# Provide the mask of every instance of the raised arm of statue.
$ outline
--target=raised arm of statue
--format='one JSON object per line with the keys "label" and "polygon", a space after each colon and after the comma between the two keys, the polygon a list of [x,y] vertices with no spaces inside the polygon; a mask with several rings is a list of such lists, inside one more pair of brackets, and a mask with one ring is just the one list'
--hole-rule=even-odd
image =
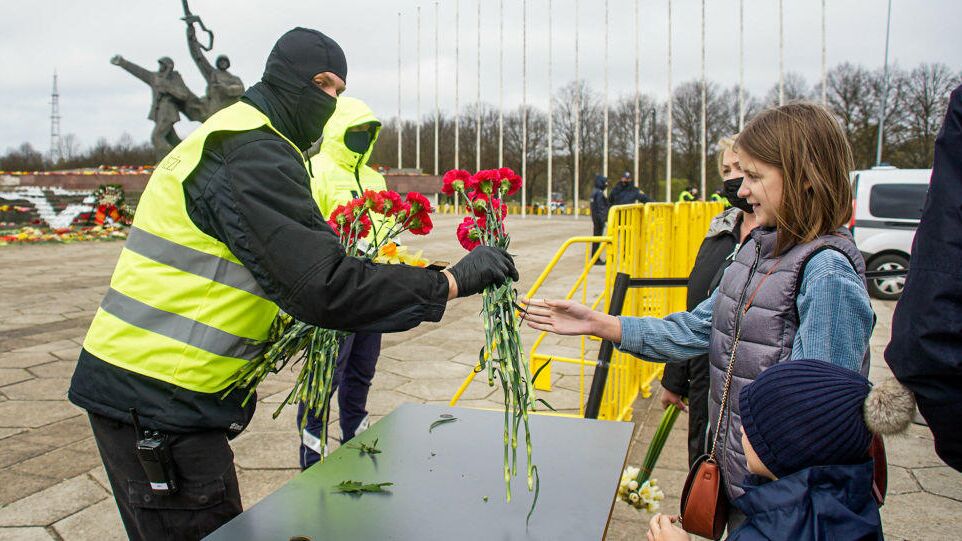
{"label": "raised arm of statue", "polygon": [[149,71],[138,65],[125,59],[120,55],[116,55],[111,58],[111,63],[124,69],[142,81],[149,85],[153,84],[154,73]]}
{"label": "raised arm of statue", "polygon": [[203,54],[203,50],[196,36],[196,32],[192,22],[188,22],[187,29],[187,38],[189,50],[192,58],[205,79],[209,84],[215,69],[209,62]]}

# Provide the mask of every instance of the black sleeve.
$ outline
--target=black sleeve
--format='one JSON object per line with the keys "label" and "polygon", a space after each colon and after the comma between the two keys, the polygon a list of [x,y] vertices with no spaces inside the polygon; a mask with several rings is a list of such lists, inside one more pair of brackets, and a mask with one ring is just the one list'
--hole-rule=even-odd
{"label": "black sleeve", "polygon": [[676,361],[665,363],[664,371],[661,381],[662,387],[683,397],[687,397],[689,393],[689,371],[691,360],[685,360],[683,361]]}
{"label": "black sleeve", "polygon": [[285,311],[301,321],[327,328],[352,331],[395,332],[409,329],[424,321],[440,321],[445,308],[448,292],[447,278],[439,272],[400,265],[378,265],[347,256],[334,233],[324,221],[310,193],[307,173],[296,151],[276,135],[262,132],[246,132],[228,136],[219,142],[222,162],[212,170],[198,170],[195,175],[205,174],[196,187],[185,189],[189,196],[202,189],[189,214],[201,229],[228,245],[233,254],[250,270],[267,295]]}

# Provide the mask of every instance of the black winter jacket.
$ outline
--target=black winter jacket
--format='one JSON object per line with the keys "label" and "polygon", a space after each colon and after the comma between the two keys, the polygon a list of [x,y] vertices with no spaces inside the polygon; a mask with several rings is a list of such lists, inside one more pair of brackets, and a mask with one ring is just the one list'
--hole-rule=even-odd
{"label": "black winter jacket", "polygon": [[609,190],[609,201],[612,206],[619,205],[632,204],[638,202],[643,203],[647,203],[651,201],[650,197],[640,191],[638,187],[631,183],[624,183],[619,181],[616,185]]}
{"label": "black winter jacket", "polygon": [[897,379],[915,393],[919,409],[933,433],[936,452],[950,467],[962,472],[962,432],[959,428],[962,417],[962,136],[962,85],[953,91],[941,131],[936,140],[933,172],[927,198],[913,244],[909,270],[904,290],[894,314],[892,325],[892,338],[885,352],[885,358]]}

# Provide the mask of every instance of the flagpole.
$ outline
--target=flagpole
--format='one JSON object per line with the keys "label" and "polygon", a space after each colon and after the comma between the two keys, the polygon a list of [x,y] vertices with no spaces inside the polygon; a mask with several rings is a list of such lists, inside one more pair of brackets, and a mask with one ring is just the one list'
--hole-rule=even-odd
{"label": "flagpole", "polygon": [[822,81],[821,95],[822,105],[827,107],[827,69],[826,24],[826,0],[822,0],[822,18],[821,22],[822,28],[822,50],[821,83]]}
{"label": "flagpole", "polygon": [[701,15],[701,106],[700,143],[701,151],[700,174],[700,196],[706,200],[706,160],[707,144],[706,140],[707,136],[706,115],[707,103],[707,86],[705,70],[706,49],[705,28],[705,16],[706,0],[702,0]]}
{"label": "flagpole", "polygon": [[575,112],[575,134],[573,164],[574,198],[574,213],[576,220],[579,215],[580,169],[580,133],[581,125],[580,110],[582,103],[582,98],[580,76],[579,48],[580,20],[580,0],[575,0],[575,14],[574,19],[575,29],[574,36],[575,56],[574,60],[575,68],[575,87],[576,91]]}
{"label": "flagpole", "polygon": [[739,0],[739,75],[738,98],[738,112],[739,116],[738,129],[739,133],[743,130],[745,113],[744,108],[744,0]]}
{"label": "flagpole", "polygon": [[[455,0],[455,29],[454,33],[455,37],[455,113],[454,148],[454,169],[460,169],[459,150],[459,130],[460,126],[459,91],[459,56],[460,34],[459,14],[460,12],[460,0]],[[455,192],[454,199],[455,213],[459,212],[459,195]]]}
{"label": "flagpole", "polygon": [[522,0],[522,109],[522,152],[521,175],[523,179],[521,192],[522,194],[521,213],[523,218],[526,217],[526,188],[529,180],[526,175],[527,157],[527,54],[527,8],[526,10],[527,0]]}
{"label": "flagpole", "polygon": [[475,126],[476,136],[476,160],[475,171],[481,170],[481,0],[477,0],[477,55],[476,77],[477,77]]}
{"label": "flagpole", "polygon": [[672,0],[668,0],[668,15],[667,20],[668,24],[667,53],[667,76],[668,84],[666,150],[666,202],[672,202],[672,137],[673,115],[672,61],[672,9],[671,4]]}
{"label": "flagpole", "polygon": [[784,23],[783,0],[779,0],[779,64],[779,106],[784,105]]}
{"label": "flagpole", "polygon": [[421,163],[421,139],[420,135],[421,123],[421,58],[420,54],[421,36],[421,6],[417,6],[417,25],[416,48],[417,67],[416,84],[416,115],[416,154],[415,167],[420,173]]}
{"label": "flagpole", "polygon": [[434,91],[435,99],[434,132],[434,175],[439,176],[439,122],[440,118],[439,95],[439,2],[435,1],[434,5],[435,9],[435,31],[434,50],[435,54],[434,71]]}
{"label": "flagpole", "polygon": [[605,10],[604,19],[604,57],[603,61],[604,69],[604,96],[603,133],[603,175],[609,177],[609,165],[608,161],[609,147],[609,77],[608,73],[609,41],[608,37],[609,25],[609,1],[605,0],[604,6]]}
{"label": "flagpole", "polygon": [[402,109],[402,72],[401,49],[402,21],[401,12],[398,12],[398,43],[397,48],[398,70],[398,89],[397,112],[397,157],[398,163],[397,168],[402,170],[402,147],[403,129],[401,107]]}
{"label": "flagpole", "polygon": [[553,141],[553,120],[552,77],[552,0],[548,0],[548,49],[547,53],[548,57],[548,63],[547,68],[548,74],[547,81],[548,79],[547,136],[547,199],[546,203],[548,220],[552,218],[552,210],[550,205],[552,198],[552,183],[553,179],[552,175]]}
{"label": "flagpole", "polygon": [[635,84],[634,107],[634,157],[633,164],[634,186],[639,187],[640,136],[640,34],[639,1],[634,1],[635,15]]}
{"label": "flagpole", "polygon": [[504,115],[503,116],[504,104],[503,94],[504,84],[503,62],[504,54],[504,0],[500,0],[499,7],[499,90],[498,127],[498,139],[499,143],[498,160],[498,168],[504,167],[503,159],[504,141],[504,131],[503,127]]}

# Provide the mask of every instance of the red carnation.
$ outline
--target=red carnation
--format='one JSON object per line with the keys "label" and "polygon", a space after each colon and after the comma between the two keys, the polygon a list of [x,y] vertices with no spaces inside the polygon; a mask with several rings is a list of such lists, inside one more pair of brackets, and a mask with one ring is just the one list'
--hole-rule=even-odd
{"label": "red carnation", "polygon": [[481,232],[475,220],[470,217],[466,217],[458,227],[457,230],[457,237],[460,243],[467,251],[471,251],[476,247],[480,245]]}
{"label": "red carnation", "polygon": [[418,214],[422,212],[430,213],[434,210],[431,205],[429,200],[423,195],[417,192],[409,192],[406,196],[406,201],[410,206],[412,214]]}
{"label": "red carnation", "polygon": [[442,193],[446,195],[454,195],[456,192],[465,190],[466,186],[466,182],[470,179],[471,175],[466,170],[454,169],[445,173],[443,180]]}
{"label": "red carnation", "polygon": [[363,194],[363,203],[364,207],[372,211],[380,214],[384,212],[384,204],[385,204],[383,196],[379,193],[373,190],[365,190]]}
{"label": "red carnation", "polygon": [[522,185],[522,178],[511,169],[509,168],[502,168],[498,170],[500,178],[502,182],[501,189],[506,191],[506,195],[512,195],[518,191],[519,191]]}
{"label": "red carnation", "polygon": [[481,170],[476,173],[473,178],[473,187],[475,190],[489,195],[497,192],[501,183],[499,172],[498,170]]}
{"label": "red carnation", "polygon": [[379,193],[383,201],[383,212],[385,216],[392,216],[397,214],[404,207],[404,203],[401,197],[396,191],[384,190]]}
{"label": "red carnation", "polygon": [[414,215],[408,224],[411,233],[415,235],[427,235],[433,228],[433,223],[429,214],[423,212]]}

